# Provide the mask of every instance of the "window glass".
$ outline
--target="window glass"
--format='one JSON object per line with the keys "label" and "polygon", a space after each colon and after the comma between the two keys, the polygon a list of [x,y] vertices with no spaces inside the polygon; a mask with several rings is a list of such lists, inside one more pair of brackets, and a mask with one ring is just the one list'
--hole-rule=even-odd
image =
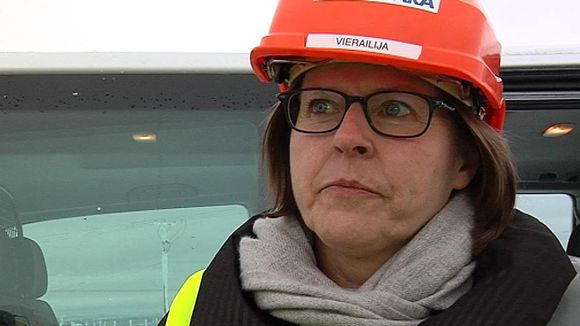
{"label": "window glass", "polygon": [[179,288],[189,275],[206,266],[232,231],[254,214],[261,212],[269,206],[260,171],[260,137],[275,91],[264,86],[250,74],[232,74],[88,75],[0,75],[0,243],[0,309],[22,317],[34,326],[78,325],[89,326],[155,325],[164,314]]}
{"label": "window glass", "polygon": [[551,229],[558,239],[564,248],[566,248],[573,228],[573,202],[570,196],[563,194],[517,194],[516,207],[524,212],[534,216]]}
{"label": "window glass", "polygon": [[192,272],[206,267],[223,242],[233,230],[249,217],[247,209],[239,205],[155,210],[86,216],[64,219],[57,219],[24,225],[24,235],[38,243],[44,253],[49,277],[48,291],[42,299],[50,303],[60,322],[80,324],[109,321],[111,326],[113,321],[120,325],[128,324],[130,320],[136,325],[143,324],[146,319],[152,324],[160,318],[183,282]]}

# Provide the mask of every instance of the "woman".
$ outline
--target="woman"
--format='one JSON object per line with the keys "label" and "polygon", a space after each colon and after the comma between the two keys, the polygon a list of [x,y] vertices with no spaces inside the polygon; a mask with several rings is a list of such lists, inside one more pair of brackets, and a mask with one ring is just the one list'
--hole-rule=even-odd
{"label": "woman", "polygon": [[269,119],[264,140],[264,154],[275,201],[274,209],[250,220],[232,235],[205,272],[194,275],[183,287],[172,306],[165,325],[543,325],[548,322],[575,273],[566,256],[551,233],[535,219],[513,210],[515,195],[515,175],[506,142],[497,131],[502,128],[505,112],[499,69],[499,45],[477,1],[281,0],[269,34],[251,54],[252,67],[261,80],[277,82],[283,91]]}

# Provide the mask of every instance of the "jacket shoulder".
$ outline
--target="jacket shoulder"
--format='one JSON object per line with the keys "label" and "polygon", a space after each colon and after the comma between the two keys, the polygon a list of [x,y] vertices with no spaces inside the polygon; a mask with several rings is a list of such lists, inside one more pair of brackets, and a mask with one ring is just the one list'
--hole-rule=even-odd
{"label": "jacket shoulder", "polygon": [[493,240],[476,258],[476,269],[474,275],[474,284],[471,290],[448,309],[425,321],[422,325],[530,325],[546,325],[551,318],[568,286],[575,275],[574,269],[559,242],[548,228],[536,219],[520,211],[514,210],[512,218],[508,226],[497,239]]}

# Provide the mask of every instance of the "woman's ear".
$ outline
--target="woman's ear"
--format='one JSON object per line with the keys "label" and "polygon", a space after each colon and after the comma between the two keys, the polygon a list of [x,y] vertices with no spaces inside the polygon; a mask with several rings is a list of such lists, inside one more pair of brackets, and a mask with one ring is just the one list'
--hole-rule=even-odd
{"label": "woman's ear", "polygon": [[480,160],[479,155],[476,148],[470,146],[464,142],[459,142],[458,145],[462,147],[456,161],[456,176],[453,185],[453,189],[458,190],[466,188],[471,182],[480,168]]}

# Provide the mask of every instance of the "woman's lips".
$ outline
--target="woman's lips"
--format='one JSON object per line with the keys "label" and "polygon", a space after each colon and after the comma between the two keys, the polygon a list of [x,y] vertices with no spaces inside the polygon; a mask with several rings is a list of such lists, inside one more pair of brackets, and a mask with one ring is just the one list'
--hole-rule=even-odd
{"label": "woman's lips", "polygon": [[322,189],[335,193],[347,195],[380,195],[379,193],[370,187],[364,185],[360,183],[355,181],[340,180],[329,183]]}

